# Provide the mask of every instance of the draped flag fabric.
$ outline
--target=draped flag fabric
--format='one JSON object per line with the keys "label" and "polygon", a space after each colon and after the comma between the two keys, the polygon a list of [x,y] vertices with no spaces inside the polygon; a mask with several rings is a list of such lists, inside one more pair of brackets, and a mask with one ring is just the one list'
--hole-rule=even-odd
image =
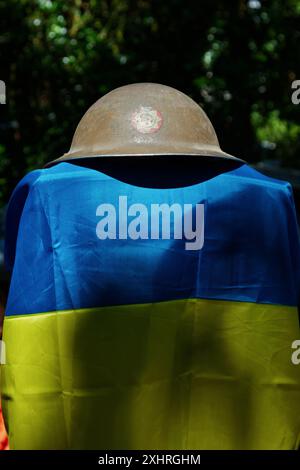
{"label": "draped flag fabric", "polygon": [[[8,208],[6,258],[12,277],[4,324],[6,360],[2,373],[2,402],[11,449],[297,449],[300,442],[300,367],[292,363],[292,342],[300,338],[298,314],[300,279],[300,251],[295,208],[290,185],[263,175],[245,164],[190,186],[163,189],[135,186],[97,170],[68,163],[61,163],[48,169],[34,171],[22,180],[14,191]],[[194,215],[197,204],[204,206],[204,244],[198,249],[186,249],[186,239],[173,236],[177,217],[172,218],[170,236],[150,236],[150,204],[188,205]],[[118,211],[121,197],[126,198],[128,207],[148,208],[148,235],[127,237],[116,229],[115,221],[105,227],[112,237],[99,236],[99,223],[113,205],[118,224],[121,215]]]}

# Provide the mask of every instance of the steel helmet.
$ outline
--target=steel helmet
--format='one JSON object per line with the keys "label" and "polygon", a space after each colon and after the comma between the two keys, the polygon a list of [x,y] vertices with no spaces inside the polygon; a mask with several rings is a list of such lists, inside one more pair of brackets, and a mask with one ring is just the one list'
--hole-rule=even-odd
{"label": "steel helmet", "polygon": [[198,104],[189,97],[176,89],[164,85],[152,83],[139,83],[120,87],[108,93],[91,106],[80,121],[74,135],[69,152],[45,166],[50,166],[55,163],[77,159],[96,157],[155,156],[177,155],[184,156],[204,156],[219,157],[241,161],[243,160],[221,151],[216,133],[208,117]]}

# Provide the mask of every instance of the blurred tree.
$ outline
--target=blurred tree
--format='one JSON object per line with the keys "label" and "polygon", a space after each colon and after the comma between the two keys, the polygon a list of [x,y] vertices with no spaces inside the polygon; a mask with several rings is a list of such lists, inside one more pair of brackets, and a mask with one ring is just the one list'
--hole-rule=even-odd
{"label": "blurred tree", "polygon": [[300,0],[248,0],[189,0],[171,0],[164,2],[157,0],[75,0],[67,2],[60,0],[0,0],[0,79],[5,81],[7,86],[7,105],[0,105],[0,204],[5,202],[17,181],[27,172],[60,155],[68,149],[75,127],[84,112],[96,99],[117,86],[139,81],[154,81],[173,86],[187,93],[203,106],[216,127],[222,147],[226,150],[251,162],[266,158],[279,159],[283,164],[300,167],[298,158],[300,129],[299,114],[300,107],[291,103],[291,82],[300,76],[298,56]]}

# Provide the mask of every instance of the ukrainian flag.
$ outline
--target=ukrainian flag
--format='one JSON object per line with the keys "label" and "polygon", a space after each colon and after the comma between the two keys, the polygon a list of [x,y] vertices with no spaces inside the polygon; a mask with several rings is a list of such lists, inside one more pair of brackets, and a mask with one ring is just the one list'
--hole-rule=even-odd
{"label": "ukrainian flag", "polygon": [[[300,250],[295,210],[290,184],[265,177],[245,164],[190,186],[160,189],[135,186],[96,170],[67,163],[61,163],[48,169],[31,172],[17,187],[9,203],[6,257],[12,276],[4,326],[4,340],[6,344],[6,364],[2,370],[2,401],[12,449],[296,449],[300,442],[300,367],[292,363],[292,342],[299,338],[298,310],[300,278]],[[128,204],[192,204],[204,204],[204,247],[199,250],[186,250],[184,239],[99,239],[95,231],[99,220],[96,211],[99,204],[118,205],[119,195],[127,197]]]}

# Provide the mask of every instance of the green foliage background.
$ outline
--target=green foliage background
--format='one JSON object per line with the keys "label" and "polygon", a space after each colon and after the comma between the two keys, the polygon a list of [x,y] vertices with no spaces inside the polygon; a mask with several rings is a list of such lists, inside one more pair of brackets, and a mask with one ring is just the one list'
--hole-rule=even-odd
{"label": "green foliage background", "polygon": [[73,132],[81,116],[94,101],[113,88],[133,82],[146,81],[160,82],[177,88],[188,94],[203,106],[213,122],[223,149],[252,162],[267,158],[279,160],[282,164],[299,168],[300,132],[299,107],[291,103],[291,82],[300,77],[299,64],[300,38],[300,0],[163,0],[5,0],[0,0],[0,79],[7,83],[7,105],[0,105],[0,205],[6,202],[17,181],[29,170],[39,167],[68,150]]}

